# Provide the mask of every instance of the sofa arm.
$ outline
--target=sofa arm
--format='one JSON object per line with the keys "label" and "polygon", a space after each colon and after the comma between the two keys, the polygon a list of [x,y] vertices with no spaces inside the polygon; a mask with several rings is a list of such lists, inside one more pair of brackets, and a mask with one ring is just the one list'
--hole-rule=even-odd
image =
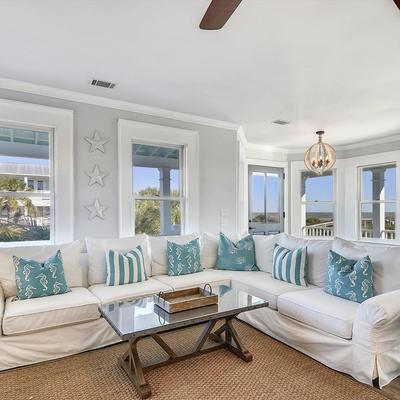
{"label": "sofa arm", "polygon": [[370,347],[372,344],[376,351],[386,351],[379,346],[389,344],[392,339],[398,342],[400,335],[400,290],[396,290],[375,296],[363,302],[357,311],[354,323],[353,332],[353,338]]}
{"label": "sofa arm", "polygon": [[400,375],[400,290],[396,290],[373,297],[360,304],[354,321],[352,342],[354,347],[353,368],[362,371],[367,365],[374,365],[373,371],[367,370],[364,375],[373,379],[379,377],[379,386],[383,387],[393,379]]}
{"label": "sofa arm", "polygon": [[0,337],[2,334],[2,323],[4,312],[5,306],[5,302],[4,293],[1,284],[0,285]]}

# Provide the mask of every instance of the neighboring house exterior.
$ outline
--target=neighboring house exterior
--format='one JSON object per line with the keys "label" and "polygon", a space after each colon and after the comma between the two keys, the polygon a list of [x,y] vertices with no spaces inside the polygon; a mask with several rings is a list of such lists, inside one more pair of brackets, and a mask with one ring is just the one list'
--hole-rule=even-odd
{"label": "neighboring house exterior", "polygon": [[[0,177],[12,177],[17,178],[23,182],[24,182],[27,191],[40,192],[44,192],[44,196],[48,196],[46,192],[48,192],[50,188],[49,169],[48,165],[36,164],[3,163],[0,163]],[[43,226],[49,225],[50,213],[50,198],[48,197],[35,196],[31,198],[32,203],[35,207],[37,216],[36,221],[37,224]],[[1,210],[1,217],[3,218],[7,216],[7,210]],[[27,197],[29,197],[29,193],[27,193]]]}

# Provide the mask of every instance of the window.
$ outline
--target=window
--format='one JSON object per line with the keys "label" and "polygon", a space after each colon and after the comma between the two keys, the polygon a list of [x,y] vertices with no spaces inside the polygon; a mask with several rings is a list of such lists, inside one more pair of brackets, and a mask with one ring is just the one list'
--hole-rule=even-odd
{"label": "window", "polygon": [[199,192],[198,133],[194,131],[135,121],[118,119],[118,159],[119,181],[119,231],[121,238],[140,232],[146,232],[151,235],[182,234],[199,231]]}
{"label": "window", "polygon": [[182,162],[183,146],[177,146],[153,145],[137,143],[132,143],[132,149],[133,171],[133,187],[135,222],[135,234],[144,233],[155,236],[162,235],[177,235],[181,234],[181,229],[182,211],[184,208],[184,196],[182,192],[182,167],[181,169]]}
{"label": "window", "polygon": [[40,131],[24,128],[0,127],[0,242],[50,240],[52,233],[52,215],[53,191],[44,189],[49,188],[52,174],[51,169],[52,164],[50,158],[51,152],[52,135],[50,131]]}
{"label": "window", "polygon": [[369,238],[393,240],[396,239],[396,164],[379,165],[362,167],[359,170],[359,222],[359,238]]}
{"label": "window", "polygon": [[283,209],[283,184],[284,170],[281,168],[277,168],[262,166],[249,165],[248,169],[249,173],[249,231],[253,234],[273,234],[282,232],[284,228]]}
{"label": "window", "polygon": [[329,171],[320,176],[304,170],[301,174],[301,227],[303,236],[316,237],[330,237],[334,236],[334,211],[335,207],[334,190],[334,175],[333,171]]}

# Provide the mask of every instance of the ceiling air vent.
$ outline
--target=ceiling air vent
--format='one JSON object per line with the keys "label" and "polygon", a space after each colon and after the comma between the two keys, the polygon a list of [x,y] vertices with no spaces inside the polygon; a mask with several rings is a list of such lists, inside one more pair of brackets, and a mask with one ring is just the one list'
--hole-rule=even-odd
{"label": "ceiling air vent", "polygon": [[115,83],[104,81],[96,79],[94,79],[91,81],[91,85],[96,86],[102,87],[105,88],[113,89],[116,85]]}
{"label": "ceiling air vent", "polygon": [[291,122],[287,121],[278,119],[274,121],[272,121],[272,123],[280,125],[286,125],[290,123]]}

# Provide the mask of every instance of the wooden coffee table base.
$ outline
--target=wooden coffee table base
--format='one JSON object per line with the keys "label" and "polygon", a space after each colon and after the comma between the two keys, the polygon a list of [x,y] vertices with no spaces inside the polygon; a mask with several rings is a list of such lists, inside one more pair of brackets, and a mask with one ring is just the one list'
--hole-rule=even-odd
{"label": "wooden coffee table base", "polygon": [[[150,386],[146,380],[144,374],[147,371],[210,352],[226,348],[233,353],[245,361],[248,362],[252,361],[252,356],[242,343],[233,325],[232,320],[236,317],[231,315],[230,317],[210,320],[198,339],[192,352],[180,355],[176,354],[166,342],[161,337],[158,333],[136,337],[129,340],[129,347],[123,356],[118,359],[119,363],[133,383],[142,399],[147,398],[151,396],[151,390]],[[137,345],[140,340],[150,335],[156,343],[166,352],[169,357],[167,360],[151,365],[143,367],[141,363],[137,349]],[[207,348],[203,348],[208,338],[209,339],[219,344]],[[217,322],[223,320],[223,325],[213,332],[212,332]]]}

